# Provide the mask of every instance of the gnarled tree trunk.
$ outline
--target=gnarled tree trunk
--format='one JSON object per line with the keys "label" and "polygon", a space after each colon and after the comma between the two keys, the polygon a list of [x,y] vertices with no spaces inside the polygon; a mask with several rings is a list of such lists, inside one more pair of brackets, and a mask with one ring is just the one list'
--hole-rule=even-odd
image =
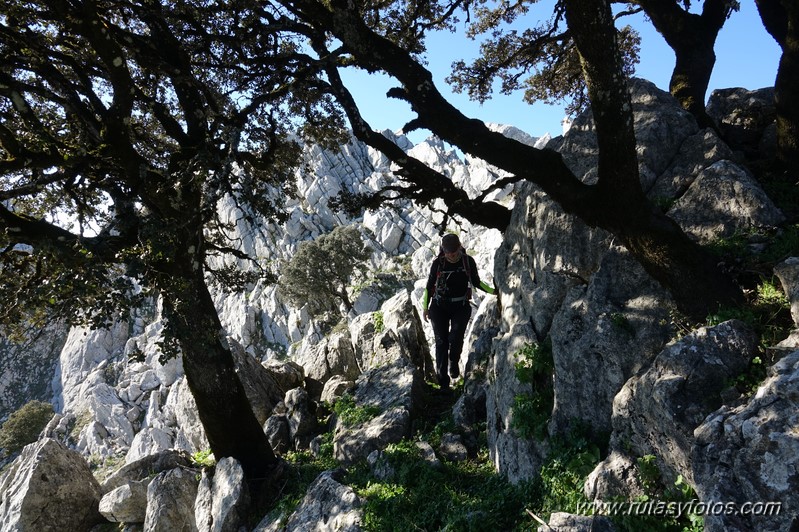
{"label": "gnarled tree trunk", "polygon": [[676,0],[637,0],[635,3],[642,7],[656,29],[664,38],[675,54],[675,64],[669,84],[670,93],[679,101],[682,106],[694,116],[701,127],[717,128],[713,121],[706,113],[705,97],[716,59],[714,48],[716,39],[734,4],[729,0],[704,0],[702,14],[693,14],[681,8]]}
{"label": "gnarled tree trunk", "polygon": [[775,39],[782,50],[782,54],[775,82],[775,104],[777,116],[777,157],[783,168],[794,173],[799,166],[799,6],[795,0],[755,0],[764,25],[767,30]]}

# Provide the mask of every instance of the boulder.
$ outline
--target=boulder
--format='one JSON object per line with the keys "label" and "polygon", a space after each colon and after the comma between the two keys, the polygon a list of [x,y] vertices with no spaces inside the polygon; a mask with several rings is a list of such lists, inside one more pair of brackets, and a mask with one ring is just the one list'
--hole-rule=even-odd
{"label": "boulder", "polygon": [[265,423],[276,404],[282,400],[286,390],[282,389],[279,383],[273,376],[272,372],[268,371],[260,362],[246,352],[240,344],[231,338],[228,338],[238,377],[241,382],[256,418],[260,424]]}
{"label": "boulder", "polygon": [[774,272],[779,278],[784,291],[791,305],[791,314],[795,325],[799,328],[799,257],[792,257],[775,266]]}
{"label": "boulder", "polygon": [[649,198],[655,201],[661,201],[667,204],[683,195],[696,178],[708,167],[721,160],[730,160],[734,157],[732,150],[718,136],[712,129],[705,129],[687,138],[680,147],[679,151],[664,172],[658,176],[652,187],[646,191]]}
{"label": "boulder", "polygon": [[325,382],[337,375],[353,380],[361,373],[356,359],[348,328],[342,331],[331,333],[319,342],[304,349],[297,356],[295,361],[303,367],[306,377],[306,388],[311,397],[316,400],[320,397]]}
{"label": "boulder", "polygon": [[292,361],[282,361],[274,359],[270,359],[261,363],[277,383],[279,387],[284,393],[294,388],[304,385],[305,375],[302,366]]}
{"label": "boulder", "polygon": [[775,205],[748,171],[733,162],[723,160],[715,163],[703,171],[683,195],[668,212],[669,216],[679,223],[683,230],[700,241],[707,242],[717,239],[730,237],[737,233],[745,233],[761,229],[770,229],[782,223],[785,219],[783,214]]}
{"label": "boulder", "polygon": [[433,381],[435,370],[431,356],[429,347],[419,315],[415,305],[413,305],[409,291],[403,290],[385,302],[381,307],[384,328],[393,332],[404,349],[408,353],[415,368],[424,376]]}
{"label": "boulder", "polygon": [[163,409],[173,413],[170,421],[173,425],[175,430],[175,437],[174,448],[187,451],[193,453],[206,450],[210,448],[206,435],[198,414],[198,410],[192,394],[184,376],[176,384],[171,387]]}
{"label": "boulder", "polygon": [[483,373],[479,378],[475,378],[474,373],[470,373],[467,377],[464,383],[463,391],[453,406],[452,410],[453,420],[458,428],[467,429],[473,427],[481,422],[485,422],[487,417],[486,402],[486,391],[485,374]]}
{"label": "boulder", "polygon": [[0,477],[0,530],[33,530],[47,532],[84,532],[104,520],[98,511],[101,494],[100,487],[91,472],[87,463],[79,454],[53,439],[46,438],[26,446]]}
{"label": "boulder", "polygon": [[459,434],[447,433],[442,436],[441,443],[438,450],[441,456],[447,460],[453,462],[466,460],[468,456],[468,452],[466,446],[463,442],[463,438]]}
{"label": "boulder", "polygon": [[[743,88],[733,88],[717,89],[713,91],[708,99],[707,110],[708,115],[715,121],[723,137],[733,150],[740,151],[746,156],[752,158],[769,155],[768,149],[765,153],[761,149],[763,145],[763,140],[776,118],[776,110],[774,98],[774,88],[768,88],[750,90]],[[773,155],[773,145],[770,153]]]}
{"label": "boulder", "polygon": [[[341,471],[329,471],[323,473],[311,484],[306,495],[303,500],[286,522],[284,530],[316,532],[338,531],[343,532],[356,532],[361,530],[363,502],[351,488],[340,483]],[[261,530],[260,526],[255,530]]]}
{"label": "boulder", "polygon": [[171,434],[159,428],[151,427],[146,427],[136,434],[125,457],[126,463],[132,463],[151,455],[168,450],[173,446],[173,439]]}
{"label": "boulder", "polygon": [[202,531],[215,532],[237,532],[247,524],[247,513],[250,502],[249,492],[246,487],[243,470],[239,462],[232,458],[226,457],[219,461],[213,469],[213,474],[209,474],[208,470],[203,470],[194,507],[194,515],[198,529]]}
{"label": "boulder", "polygon": [[488,367],[488,373],[494,378],[486,390],[487,436],[490,458],[497,465],[499,472],[507,477],[510,482],[515,483],[536,478],[548,452],[548,443],[520,437],[511,425],[516,396],[530,392],[529,385],[522,385],[516,377],[515,367],[516,359],[515,354],[528,344],[537,340],[528,319],[527,323],[515,323],[495,346],[495,350]]}
{"label": "boulder", "polygon": [[660,176],[672,163],[683,147],[687,139],[699,132],[699,128],[693,116],[682,108],[671,94],[658,88],[654,83],[640,78],[632,78],[629,84],[634,117],[634,125],[643,189],[648,190],[652,184],[652,177]]}
{"label": "boulder", "polygon": [[104,495],[100,501],[99,506],[99,511],[108,521],[122,523],[144,523],[146,516],[148,480],[129,482],[112,490]]}
{"label": "boulder", "polygon": [[382,450],[391,443],[395,443],[410,435],[412,416],[420,405],[422,383],[421,376],[408,359],[398,358],[395,362],[367,371],[358,378],[353,395],[355,405],[360,408],[369,407],[373,408],[380,413],[373,418],[352,426],[346,426],[341,419],[336,421],[333,441],[335,458],[341,462],[347,464],[366,457],[375,450]]}
{"label": "boulder", "polygon": [[[578,286],[571,289],[561,309],[553,320],[551,331],[552,352],[554,364],[554,406],[552,416],[551,431],[562,434],[568,434],[575,420],[590,426],[597,432],[610,433],[614,398],[628,379],[653,359],[670,338],[669,315],[670,297],[623,248],[613,247],[603,258],[598,269],[586,287]],[[595,378],[599,370],[603,378]]]}
{"label": "boulder", "polygon": [[335,376],[326,382],[321,395],[321,402],[331,404],[333,403],[345,393],[354,387],[355,383],[351,380],[349,380],[342,376]]}
{"label": "boulder", "polygon": [[179,468],[164,471],[155,476],[148,486],[146,513],[143,528],[145,532],[192,532],[197,530],[197,525],[195,519],[194,506],[198,488],[195,472]]}
{"label": "boulder", "polygon": [[795,351],[779,361],[770,369],[768,377],[749,401],[737,407],[725,406],[709,415],[694,432],[695,442],[691,449],[691,472],[697,494],[702,501],[720,501],[734,503],[743,513],[735,516],[733,512],[705,516],[705,530],[712,532],[732,532],[758,530],[794,530],[799,516],[799,498],[792,494],[799,493],[799,438],[797,432],[799,425],[799,351]]}
{"label": "boulder", "polygon": [[354,353],[358,364],[361,369],[369,369],[365,367],[365,361],[371,358],[374,339],[376,333],[375,316],[374,312],[369,312],[357,316],[350,321],[349,327]]}
{"label": "boulder", "polygon": [[640,481],[636,462],[632,457],[622,450],[613,449],[610,453],[589,475],[584,484],[584,493],[587,499],[593,501],[597,500],[606,501],[622,499],[635,500],[648,494]]}
{"label": "boulder", "polygon": [[[652,82],[638,78],[634,78],[629,81],[629,87],[634,116],[634,125],[642,177],[642,184],[645,190],[650,188],[655,177],[663,172],[679,150],[686,138],[697,133],[699,129],[693,116],[682,108],[670,94],[657,88]],[[590,111],[576,116],[568,131],[563,136],[551,140],[547,148],[561,152],[567,165],[579,177],[588,183],[595,183],[598,153],[593,117]]]}
{"label": "boulder", "polygon": [[271,416],[266,422],[264,426],[264,431],[274,452],[281,455],[294,448],[292,441],[287,417],[283,414]]}
{"label": "boulder", "polygon": [[611,439],[611,448],[622,451],[628,450],[636,456],[655,455],[666,486],[673,484],[681,474],[689,484],[694,485],[691,454],[694,443],[694,431],[710,413],[722,405],[722,394],[734,379],[746,369],[750,361],[757,353],[757,337],[743,322],[732,320],[713,327],[700,328],[666,347],[643,373],[630,379],[616,397],[613,406],[613,433]]}
{"label": "boulder", "polygon": [[610,518],[604,516],[594,515],[576,515],[563,512],[553,512],[550,516],[547,526],[542,526],[538,528],[538,532],[549,532],[553,531],[562,532],[614,532],[617,530]]}
{"label": "boulder", "polygon": [[309,395],[303,388],[295,388],[287,393],[285,399],[285,403],[287,410],[286,417],[288,424],[290,440],[294,443],[294,449],[301,449],[307,448],[311,440],[315,435],[318,429],[318,422],[315,414],[316,410],[315,405],[312,405]]}
{"label": "boulder", "polygon": [[150,479],[155,474],[181,467],[192,467],[191,455],[185,451],[167,450],[143,458],[127,464],[109,476],[102,484],[102,492],[106,493],[132,482],[138,482]]}
{"label": "boulder", "polygon": [[467,376],[477,367],[481,367],[483,371],[492,350],[494,338],[498,335],[501,329],[500,324],[500,312],[498,295],[493,295],[483,299],[469,324],[465,338],[464,349],[459,365],[462,375]]}

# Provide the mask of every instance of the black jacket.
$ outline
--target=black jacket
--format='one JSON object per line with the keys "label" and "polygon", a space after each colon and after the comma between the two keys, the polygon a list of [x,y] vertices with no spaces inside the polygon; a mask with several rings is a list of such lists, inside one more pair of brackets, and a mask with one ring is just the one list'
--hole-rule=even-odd
{"label": "black jacket", "polygon": [[481,284],[475,259],[462,252],[461,259],[455,263],[451,263],[442,256],[437,257],[432,263],[426,287],[431,302],[438,300],[447,301],[451,299],[460,299],[471,294],[468,280],[471,280],[471,287],[478,288]]}

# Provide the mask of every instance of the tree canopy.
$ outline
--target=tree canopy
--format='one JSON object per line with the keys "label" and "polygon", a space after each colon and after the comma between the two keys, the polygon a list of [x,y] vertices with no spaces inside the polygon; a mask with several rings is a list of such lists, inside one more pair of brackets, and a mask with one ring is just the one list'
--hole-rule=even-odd
{"label": "tree canopy", "polygon": [[[529,181],[537,185],[568,212],[576,215],[590,225],[609,230],[628,248],[650,274],[672,292],[680,308],[689,316],[704,316],[709,309],[741,300],[741,293],[734,283],[717,269],[716,261],[685,235],[679,226],[647,201],[639,180],[631,107],[618,35],[608,0],[584,2],[563,1],[558,4],[576,48],[594,119],[599,150],[598,181],[588,186],[568,168],[558,152],[536,149],[491,131],[484,123],[468,118],[443,97],[416,53],[423,47],[423,28],[441,26],[442,22],[416,5],[392,4],[390,8],[339,2],[324,3],[316,0],[285,0],[286,7],[320,34],[314,49],[321,56],[332,58],[326,66],[331,89],[342,104],[357,137],[388,155],[401,168],[397,176],[411,184],[413,199],[446,198],[452,214],[461,214],[455,208],[467,204],[471,213],[478,212],[481,204],[500,209],[484,201],[485,193],[467,203],[458,201],[458,190],[449,182],[440,188],[438,178],[416,160],[390,146],[365,123],[335,69],[356,65],[368,71],[382,71],[393,77],[399,85],[387,95],[409,102],[416,116],[404,129],[426,128],[449,143],[508,172],[512,176],[493,185],[498,188],[514,181]],[[421,12],[416,24],[385,30],[386,22],[370,24],[373,9],[386,9],[381,13]],[[323,36],[332,36],[342,45],[327,50]],[[480,224],[476,217],[464,212],[463,217]],[[459,3],[445,4],[453,10]]]}
{"label": "tree canopy", "polygon": [[223,196],[235,199],[244,217],[281,218],[283,200],[292,193],[290,177],[301,153],[296,138],[331,143],[340,130],[340,115],[331,105],[331,98],[319,90],[317,71],[294,34],[287,33],[279,12],[260,2],[122,2],[111,0],[46,1],[5,3],[0,14],[0,271],[5,323],[61,318],[97,326],[124,315],[130,304],[145,296],[160,296],[166,325],[164,343],[166,355],[181,353],[185,373],[214,454],[239,458],[249,479],[267,479],[277,462],[247,401],[206,283],[217,273],[209,259],[224,252],[243,256],[226,236],[226,226],[217,218],[217,203]]}
{"label": "tree canopy", "polygon": [[354,309],[348,291],[355,273],[363,270],[366,261],[371,255],[372,250],[365,245],[359,231],[353,226],[336,226],[332,231],[313,240],[300,243],[296,252],[288,263],[281,270],[279,285],[281,293],[290,301],[300,307],[307,304],[311,315],[319,317],[337,313],[339,304],[343,304],[347,311]]}

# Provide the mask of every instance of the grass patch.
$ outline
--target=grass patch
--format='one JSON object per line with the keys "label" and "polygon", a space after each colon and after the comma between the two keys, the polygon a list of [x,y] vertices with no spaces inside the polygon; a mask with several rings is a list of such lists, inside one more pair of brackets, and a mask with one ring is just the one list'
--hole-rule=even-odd
{"label": "grass patch", "polygon": [[787,337],[793,327],[793,323],[790,313],[790,304],[780,285],[779,281],[775,278],[767,279],[762,277],[760,282],[748,295],[749,302],[746,306],[722,308],[707,317],[706,323],[710,327],[731,319],[738,319],[748,324],[759,336],[762,350],[773,346]]}
{"label": "grass patch", "polygon": [[360,496],[366,499],[363,526],[364,530],[380,531],[435,530],[457,530],[470,531],[522,529],[518,525],[525,520],[525,508],[529,505],[531,492],[528,485],[512,485],[494,472],[493,467],[485,452],[478,460],[443,464],[436,468],[421,460],[420,452],[413,441],[405,440],[384,450],[384,456],[394,475],[385,481],[376,481],[363,466],[349,475],[349,482]]}
{"label": "grass patch", "polygon": [[582,434],[583,431],[574,431],[569,438],[552,439],[552,449],[549,456],[541,469],[540,476],[535,486],[538,502],[532,511],[547,520],[551,513],[564,511],[572,513],[577,512],[579,504],[588,502],[583,491],[584,481],[601,459],[599,447]]}

